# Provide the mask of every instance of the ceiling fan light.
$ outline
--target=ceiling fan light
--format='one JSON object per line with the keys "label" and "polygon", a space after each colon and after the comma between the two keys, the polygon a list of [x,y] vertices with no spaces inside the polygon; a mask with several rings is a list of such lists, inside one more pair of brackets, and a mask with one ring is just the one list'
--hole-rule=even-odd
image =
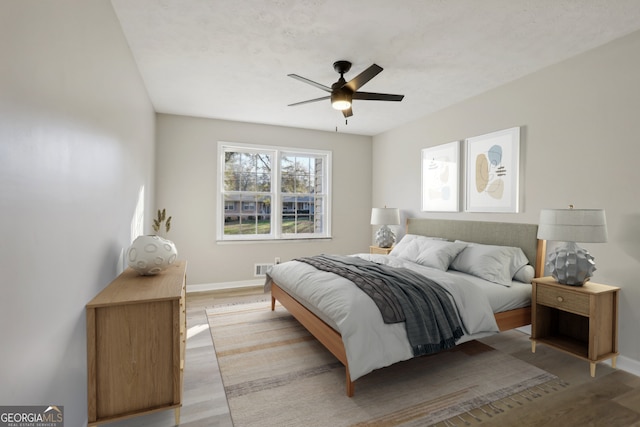
{"label": "ceiling fan light", "polygon": [[348,110],[351,106],[351,98],[348,93],[340,92],[336,92],[331,95],[331,103],[333,108],[337,110]]}
{"label": "ceiling fan light", "polygon": [[350,108],[351,104],[350,102],[345,100],[340,100],[342,101],[335,101],[332,103],[332,107],[337,110],[345,110],[349,108]]}

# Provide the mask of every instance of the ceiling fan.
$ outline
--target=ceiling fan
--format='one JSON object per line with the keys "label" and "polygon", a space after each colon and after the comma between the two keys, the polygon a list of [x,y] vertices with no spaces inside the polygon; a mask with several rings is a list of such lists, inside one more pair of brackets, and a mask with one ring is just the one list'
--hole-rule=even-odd
{"label": "ceiling fan", "polygon": [[352,116],[352,100],[358,99],[363,100],[396,101],[401,101],[405,95],[384,94],[382,93],[358,92],[358,89],[368,82],[384,69],[376,64],[372,65],[347,83],[343,77],[351,68],[351,62],[344,60],[340,60],[333,63],[334,70],[340,74],[340,79],[329,87],[321,84],[295,74],[288,74],[288,76],[316,87],[331,94],[331,95],[292,104],[288,106],[295,106],[330,99],[334,109],[341,110],[345,118]]}

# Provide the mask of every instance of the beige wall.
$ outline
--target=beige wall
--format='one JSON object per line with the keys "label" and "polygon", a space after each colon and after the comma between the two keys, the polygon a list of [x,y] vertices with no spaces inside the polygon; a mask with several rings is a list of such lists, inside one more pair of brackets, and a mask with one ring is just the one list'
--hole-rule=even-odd
{"label": "beige wall", "polygon": [[[130,243],[130,227],[140,187],[145,185],[148,233],[149,211],[165,206],[174,219],[170,237],[176,242],[181,258],[189,260],[189,283],[219,283],[252,280],[253,264],[321,252],[348,253],[366,251],[370,241],[369,208],[384,205],[401,207],[404,215],[535,222],[542,207],[562,207],[571,202],[579,207],[601,207],[607,209],[610,243],[589,245],[599,267],[594,280],[621,286],[620,347],[627,364],[639,360],[640,288],[636,278],[640,256],[640,203],[634,192],[640,173],[636,165],[639,152],[640,76],[640,34],[633,35],[375,138],[252,124],[154,114],[118,22],[108,1],[59,0],[55,2],[23,0],[0,2],[0,144],[0,269],[2,273],[0,307],[0,379],[0,403],[7,405],[62,403],[68,426],[86,424],[86,366],[84,305],[116,275],[121,250]],[[333,239],[325,242],[291,242],[248,244],[217,244],[215,234],[216,144],[218,140],[325,149],[333,151]],[[522,212],[517,214],[421,214],[419,149],[518,125],[523,126]],[[154,158],[156,163],[157,200],[154,204]]]}
{"label": "beige wall", "polygon": [[[167,237],[176,243],[180,258],[188,259],[188,284],[226,284],[249,281],[262,282],[253,276],[254,263],[273,263],[276,256],[284,262],[295,257],[323,253],[342,253],[367,252],[369,243],[369,226],[371,203],[371,137],[263,125],[159,114],[157,118],[157,206],[166,209],[172,216],[172,229]],[[217,141],[310,148],[331,151],[333,168],[332,239],[320,241],[254,242],[220,243],[216,241],[216,212],[220,207],[216,200],[216,186],[218,181],[217,158]]]}
{"label": "beige wall", "polygon": [[[496,89],[399,128],[374,137],[373,169],[380,172],[373,176],[373,204],[385,203],[400,207],[404,216],[434,217],[536,223],[541,208],[564,208],[570,203],[579,208],[605,208],[608,222],[609,242],[605,244],[583,244],[595,256],[597,267],[593,281],[620,286],[620,350],[627,365],[640,372],[640,336],[637,331],[640,320],[640,287],[637,276],[640,269],[640,202],[636,188],[640,178],[640,78],[640,31],[609,44]],[[521,212],[516,214],[464,213],[428,213],[420,211],[420,149],[515,126],[521,126]],[[384,168],[389,163],[397,167]]]}
{"label": "beige wall", "polygon": [[85,304],[116,276],[121,249],[129,245],[131,222],[140,186],[147,187],[147,206],[152,204],[155,115],[119,24],[108,0],[62,0],[53,2],[24,0],[0,2],[0,172],[0,270],[2,274],[0,304],[0,405],[64,405],[65,426],[81,426],[87,423],[87,393]]}

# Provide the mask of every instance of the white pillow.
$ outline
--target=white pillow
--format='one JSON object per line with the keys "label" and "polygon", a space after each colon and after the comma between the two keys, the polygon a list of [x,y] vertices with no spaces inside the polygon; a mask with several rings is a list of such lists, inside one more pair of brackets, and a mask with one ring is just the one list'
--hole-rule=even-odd
{"label": "white pillow", "polygon": [[524,253],[521,248],[513,247],[489,245],[456,241],[457,242],[466,243],[466,247],[451,263],[450,268],[459,271],[479,277],[485,280],[505,286],[510,288],[512,279],[518,270],[529,263]]}
{"label": "white pillow", "polygon": [[393,248],[390,254],[402,258],[415,261],[422,245],[429,244],[424,240],[443,240],[440,239],[424,236],[409,234],[405,234],[402,238]]}
{"label": "white pillow", "polygon": [[390,254],[397,257],[429,267],[435,268],[444,271],[448,269],[450,264],[455,258],[466,246],[467,244],[451,242],[437,238],[407,234],[401,240],[393,249]]}
{"label": "white pillow", "polygon": [[516,271],[513,278],[518,281],[530,284],[535,275],[535,270],[533,266],[527,264]]}

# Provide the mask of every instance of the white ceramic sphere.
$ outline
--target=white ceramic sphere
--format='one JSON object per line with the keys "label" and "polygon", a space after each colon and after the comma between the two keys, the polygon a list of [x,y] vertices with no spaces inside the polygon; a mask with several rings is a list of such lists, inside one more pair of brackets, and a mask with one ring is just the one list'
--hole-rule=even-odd
{"label": "white ceramic sphere", "polygon": [[138,236],[127,250],[127,262],[130,267],[142,275],[154,275],[160,273],[174,263],[177,257],[177,250],[173,242],[156,235],[146,235],[144,236]]}

